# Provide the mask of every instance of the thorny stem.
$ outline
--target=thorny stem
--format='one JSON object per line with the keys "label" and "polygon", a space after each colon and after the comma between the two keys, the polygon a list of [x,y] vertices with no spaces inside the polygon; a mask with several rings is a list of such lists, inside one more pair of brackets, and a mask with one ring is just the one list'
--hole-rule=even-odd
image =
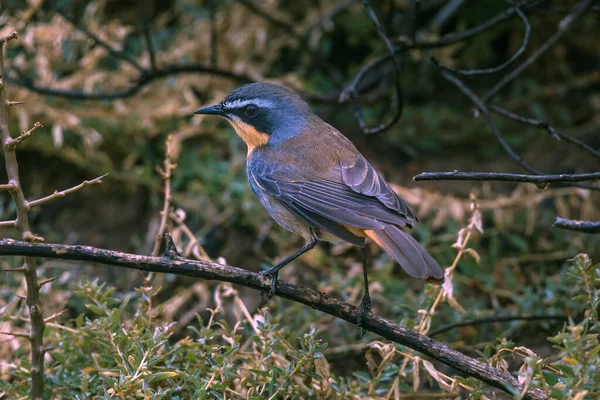
{"label": "thorny stem", "polygon": [[[167,222],[169,218],[169,210],[171,206],[172,197],[171,190],[171,181],[172,171],[176,168],[177,164],[173,162],[174,154],[173,137],[170,133],[165,140],[165,148],[164,169],[158,166],[156,168],[157,171],[161,176],[163,180],[164,189],[164,197],[162,210],[160,212],[160,221],[158,230],[156,234],[153,249],[151,255],[156,257],[159,254],[161,242],[167,227]],[[143,278],[146,285],[149,285],[155,274],[151,272]]]}
{"label": "thorny stem", "polygon": [[[4,43],[17,37],[17,33],[13,32],[8,38],[0,38],[0,131],[7,175],[9,181],[8,184],[15,186],[9,191],[15,204],[16,212],[15,226],[20,233],[22,240],[29,242],[37,241],[41,239],[33,234],[29,226],[28,215],[30,206],[24,196],[20,182],[19,170],[14,143],[17,139],[13,139],[10,133],[8,125],[9,111],[10,106],[8,101],[4,79]],[[31,345],[31,385],[30,396],[32,400],[42,399],[44,391],[44,362],[43,336],[45,325],[39,294],[40,287],[37,275],[35,258],[26,256],[23,263],[23,272],[25,276],[27,292],[26,301],[29,310],[31,326],[31,331],[28,339]]]}
{"label": "thorny stem", "polygon": [[[22,239],[28,243],[34,243],[43,242],[43,238],[32,233],[29,224],[29,211],[34,207],[40,205],[56,198],[63,197],[88,185],[101,183],[102,176],[62,191],[56,191],[51,195],[35,200],[29,201],[25,198],[20,181],[19,170],[16,154],[16,146],[31,136],[35,130],[43,126],[37,121],[31,129],[23,132],[20,136],[13,138],[8,127],[9,111],[11,106],[24,103],[7,100],[3,45],[10,40],[17,38],[17,32],[13,32],[5,37],[0,37],[0,135],[8,180],[7,184],[0,184],[0,190],[4,190],[9,192],[15,205],[16,219],[7,221],[0,221],[0,227],[15,227],[19,232]],[[29,341],[31,346],[31,380],[30,399],[35,400],[44,399],[44,354],[51,349],[43,347],[43,336],[46,325],[40,300],[40,290],[42,286],[57,279],[53,278],[38,280],[36,265],[36,257],[25,254],[22,267],[11,270],[15,272],[23,272],[25,277],[27,293],[25,299],[28,307],[31,326],[29,334],[25,336]],[[62,312],[49,316],[48,322],[58,317]]]}
{"label": "thorny stem", "polygon": [[154,246],[152,252],[152,256],[157,256],[159,252],[161,243],[166,227],[169,216],[169,210],[172,198],[171,191],[171,181],[172,171],[176,168],[177,164],[173,160],[174,156],[173,139],[172,135],[168,135],[165,142],[166,152],[164,162],[164,168],[156,167],[163,180],[164,184],[164,194],[163,207],[160,213],[161,217],[159,227],[155,239]]}

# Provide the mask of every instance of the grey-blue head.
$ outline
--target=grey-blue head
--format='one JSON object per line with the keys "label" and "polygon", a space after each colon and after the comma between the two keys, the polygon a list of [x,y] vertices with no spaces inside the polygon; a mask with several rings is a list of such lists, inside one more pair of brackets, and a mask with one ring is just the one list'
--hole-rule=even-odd
{"label": "grey-blue head", "polygon": [[314,115],[308,105],[300,96],[280,85],[269,83],[252,83],[238,88],[229,93],[220,104],[198,109],[194,114],[218,115],[226,118],[231,124],[239,135],[249,146],[249,150],[261,145],[278,143],[296,135],[305,127],[308,120],[312,119]]}

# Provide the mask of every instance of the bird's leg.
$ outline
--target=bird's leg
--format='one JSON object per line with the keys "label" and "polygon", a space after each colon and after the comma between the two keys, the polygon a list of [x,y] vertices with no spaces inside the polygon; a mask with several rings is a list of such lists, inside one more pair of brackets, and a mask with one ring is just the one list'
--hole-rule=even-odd
{"label": "bird's leg", "polygon": [[362,266],[363,270],[364,286],[364,292],[359,308],[359,313],[358,318],[357,325],[360,329],[364,320],[365,314],[370,313],[371,311],[371,300],[369,292],[369,287],[367,271],[367,257],[366,248],[364,245],[361,249]]}
{"label": "bird's leg", "polygon": [[280,269],[281,269],[301,255],[314,248],[318,242],[318,240],[312,237],[303,247],[277,264],[266,270],[261,272],[262,275],[270,276],[271,280],[271,286],[269,291],[266,295],[270,298],[272,298],[276,291],[278,279],[278,273]]}

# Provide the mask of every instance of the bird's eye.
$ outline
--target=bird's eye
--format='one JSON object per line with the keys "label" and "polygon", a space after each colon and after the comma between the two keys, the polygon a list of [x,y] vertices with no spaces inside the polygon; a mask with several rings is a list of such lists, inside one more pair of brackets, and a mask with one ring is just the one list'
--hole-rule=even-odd
{"label": "bird's eye", "polygon": [[253,117],[258,113],[259,109],[256,105],[252,104],[246,105],[243,109],[244,114],[249,117]]}

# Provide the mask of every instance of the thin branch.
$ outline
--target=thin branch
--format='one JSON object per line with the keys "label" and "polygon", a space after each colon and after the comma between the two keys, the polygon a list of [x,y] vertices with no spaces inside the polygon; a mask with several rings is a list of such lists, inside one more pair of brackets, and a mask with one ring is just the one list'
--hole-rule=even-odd
{"label": "thin branch", "polygon": [[2,46],[7,42],[11,40],[19,38],[18,37],[18,32],[16,31],[12,31],[12,32],[4,36],[1,36],[0,39],[0,47]]}
{"label": "thin branch", "polygon": [[25,101],[7,101],[7,103],[9,107],[25,104],[27,102]]}
{"label": "thin branch", "polygon": [[68,309],[64,309],[60,311],[55,313],[48,317],[43,320],[47,323],[48,323],[54,320],[63,314],[68,311]]}
{"label": "thin branch", "polygon": [[[531,25],[527,17],[518,5],[513,5],[513,8],[523,23],[525,30],[523,40],[517,52],[506,61],[500,65],[492,68],[476,69],[456,69],[448,67],[438,63],[440,67],[446,70],[463,75],[469,76],[487,74],[495,73],[507,68],[515,62],[525,51],[529,42],[531,31]],[[512,4],[512,0],[506,0],[511,4]]]}
{"label": "thin branch", "polygon": [[0,191],[11,191],[16,189],[16,185],[9,183],[7,184],[0,184]]}
{"label": "thin branch", "polygon": [[[449,82],[456,86],[461,92],[474,103],[477,108],[483,115],[490,129],[498,142],[504,150],[509,156],[511,158],[524,169],[536,175],[544,175],[544,173],[526,162],[521,156],[517,154],[504,138],[497,127],[489,112],[488,107],[482,99],[478,96],[462,81],[448,72],[440,68],[438,64],[432,59],[432,64],[438,69],[443,77]],[[578,183],[572,185],[575,186],[592,190],[600,190],[600,187],[592,185]]]}
{"label": "thin branch", "polygon": [[303,42],[308,43],[313,32],[318,29],[322,27],[326,22],[331,20],[350,6],[358,2],[358,0],[341,0],[336,4],[322,14],[307,28],[303,34]]}
{"label": "thin branch", "polygon": [[177,211],[172,211],[170,214],[170,218],[176,223],[181,230],[188,238],[189,242],[184,252],[184,256],[189,257],[190,253],[195,257],[200,260],[205,260],[210,261],[211,259],[206,252],[194,234],[189,227],[185,224],[184,219]]}
{"label": "thin branch", "polygon": [[574,220],[557,217],[553,225],[554,227],[562,229],[576,231],[584,233],[600,233],[600,221]]}
{"label": "thin branch", "polygon": [[[510,7],[502,12],[479,25],[458,33],[447,34],[437,41],[414,41],[406,37],[401,37],[397,40],[399,44],[394,50],[393,55],[387,54],[380,57],[362,67],[359,71],[345,86],[346,88],[339,94],[339,102],[343,103],[347,102],[362,80],[372,71],[395,58],[399,54],[411,49],[427,49],[442,48],[468,39],[474,37],[491,29],[495,26],[510,18],[517,12],[514,7]],[[518,4],[523,9],[532,9],[546,2],[548,0],[532,0]],[[330,98],[318,99],[322,102],[329,102]]]}
{"label": "thin branch", "polygon": [[452,324],[441,327],[429,333],[429,336],[432,337],[460,327],[479,325],[485,324],[506,322],[521,321],[561,321],[568,320],[569,317],[564,315],[540,315],[538,316],[500,316],[476,319]]}
{"label": "thin branch", "polygon": [[17,267],[15,268],[3,268],[2,271],[5,272],[25,272],[25,268],[23,267]]}
{"label": "thin branch", "polygon": [[560,182],[562,183],[587,181],[594,180],[600,180],[600,172],[594,173],[572,174],[536,175],[488,172],[460,172],[456,170],[449,172],[424,172],[413,177],[413,181],[448,180],[463,180],[486,181],[528,182],[543,185]]}
{"label": "thin branch", "polygon": [[[517,11],[515,7],[509,7],[495,16],[478,25],[460,32],[454,32],[445,35],[436,41],[422,41],[414,43],[406,42],[405,38],[401,38],[400,46],[396,49],[396,54],[407,49],[429,49],[446,47],[450,45],[470,39],[491,29],[497,25],[513,17]],[[533,9],[548,1],[546,0],[532,0],[517,4],[522,9]]]}
{"label": "thin branch", "polygon": [[60,11],[56,12],[69,22],[78,30],[83,33],[87,36],[97,45],[103,48],[113,57],[117,59],[121,59],[131,65],[139,71],[144,72],[145,70],[137,61],[132,58],[125,52],[113,49],[108,43],[104,41],[94,34],[78,24],[74,19],[68,16],[64,13]]}
{"label": "thin branch", "polygon": [[334,81],[339,80],[341,77],[338,71],[329,63],[324,60],[318,51],[313,51],[304,40],[303,36],[299,34],[293,24],[287,22],[277,17],[272,15],[252,0],[236,0],[237,2],[245,7],[252,12],[264,19],[271,24],[286,32],[296,40],[301,50],[310,56],[315,66],[330,75],[329,77]]}
{"label": "thin branch", "polygon": [[[499,24],[512,17],[516,12],[516,8],[512,7],[503,11],[497,15],[478,25],[469,29],[459,32],[454,32],[446,35],[436,41],[420,41],[414,42],[405,37],[400,37],[397,41],[400,45],[394,49],[395,55],[411,49],[427,49],[442,48],[472,38],[489,30]],[[518,4],[523,9],[534,9],[548,0],[533,0]],[[391,59],[391,55],[386,55],[372,63],[371,68],[376,66]],[[364,75],[366,66],[358,73]]]}
{"label": "thin branch", "polygon": [[[16,217],[14,225],[19,232],[22,239],[26,241],[38,241],[42,239],[32,233],[29,224],[29,212],[30,208],[24,195],[20,182],[19,167],[16,155],[15,147],[9,145],[13,140],[8,124],[9,109],[10,107],[4,82],[5,73],[4,56],[4,43],[8,40],[16,38],[18,34],[14,32],[7,38],[0,38],[0,137],[4,145],[2,147],[8,181],[16,186],[10,193],[16,209]],[[29,312],[31,327],[28,337],[31,345],[31,366],[30,370],[31,378],[30,399],[35,400],[41,400],[44,396],[44,364],[43,337],[45,326],[39,292],[39,285],[37,275],[35,258],[25,256],[22,266],[26,284],[26,302]]]}
{"label": "thin branch", "polygon": [[402,114],[403,104],[401,84],[400,68],[396,60],[394,47],[391,41],[387,36],[375,12],[371,6],[368,0],[363,0],[363,5],[373,25],[376,29],[379,36],[383,42],[388,52],[394,68],[395,85],[394,86],[397,103],[393,114],[389,121],[383,123],[376,127],[371,128],[367,127],[363,117],[362,110],[357,91],[357,87],[365,74],[358,74],[340,96],[340,101],[345,102],[351,95],[353,103],[353,108],[354,116],[364,134],[376,134],[385,131],[396,123]]}
{"label": "thin branch", "polygon": [[58,275],[50,278],[43,279],[39,281],[39,286],[40,288],[44,286],[44,285],[52,282],[58,279],[62,275]]}
{"label": "thin branch", "polygon": [[39,122],[35,122],[35,123],[32,128],[26,131],[23,131],[18,137],[5,142],[5,145],[11,148],[15,147],[26,140],[28,138],[34,134],[37,129],[43,127],[43,125]]}
{"label": "thin branch", "polygon": [[30,334],[17,332],[0,331],[0,334],[7,335],[11,336],[24,338],[31,341],[32,338]]}
{"label": "thin branch", "polygon": [[177,166],[174,160],[174,156],[173,136],[168,134],[165,143],[165,147],[164,170],[157,166],[157,169],[163,180],[163,187],[164,193],[163,206],[159,216],[161,216],[158,231],[156,235],[153,249],[151,254],[156,257],[159,253],[161,241],[166,230],[167,223],[169,216],[169,211],[171,204],[172,197],[171,194],[171,180],[172,172]]}
{"label": "thin branch", "polygon": [[98,184],[102,183],[102,179],[108,175],[108,173],[88,181],[87,179],[78,185],[62,191],[56,191],[52,194],[48,196],[35,200],[28,202],[30,208],[38,206],[59,197],[64,197],[67,195],[77,191],[89,185]]}
{"label": "thin branch", "polygon": [[558,140],[562,140],[576,145],[582,149],[590,153],[597,158],[600,159],[600,152],[578,139],[565,134],[561,132],[544,121],[524,117],[513,112],[496,105],[488,105],[489,110],[507,118],[523,124],[543,129],[545,129],[550,135]]}
{"label": "thin branch", "polygon": [[[87,246],[44,243],[31,243],[3,238],[0,242],[0,255],[22,255],[30,257],[43,257],[111,265],[145,271],[168,273],[204,279],[229,282],[264,292],[269,290],[270,282],[268,278],[258,273],[212,262],[191,260],[182,258],[170,259],[163,257],[153,257],[126,253]],[[476,378],[508,393],[514,393],[523,389],[515,377],[506,372],[498,370],[487,364],[467,356],[445,345],[402,326],[380,317],[369,314],[363,320],[362,327],[387,339],[414,349],[458,370],[463,373]],[[316,291],[280,281],[276,292],[278,296],[309,306],[354,324],[358,321],[359,311],[357,307]],[[525,395],[525,399],[546,399],[544,393],[538,389],[530,389]]]}
{"label": "thin branch", "polygon": [[438,69],[443,77],[459,89],[466,97],[470,99],[481,113],[482,113],[492,132],[498,142],[509,156],[523,168],[528,171],[535,174],[541,174],[541,172],[529,164],[518,155],[506,141],[500,133],[489,112],[487,106],[484,101],[471,90],[466,84],[456,77],[439,67],[440,66],[432,59],[432,64]]}
{"label": "thin branch", "polygon": [[303,39],[296,30],[293,25],[277,17],[272,15],[253,2],[252,0],[237,0],[237,2],[245,7],[252,12],[263,18],[271,24],[279,28],[288,33],[296,38]]}
{"label": "thin branch", "polygon": [[574,7],[574,11],[568,15],[559,23],[557,31],[541,46],[528,58],[521,64],[500,80],[486,95],[482,97],[483,102],[487,102],[491,99],[510,82],[528,68],[559,41],[574,25],[585,13],[591,6],[595,0],[583,0]]}
{"label": "thin branch", "polygon": [[149,27],[149,21],[144,21],[142,28],[142,32],[146,46],[150,61],[151,71],[156,71],[157,69],[156,57],[156,53],[153,45]]}
{"label": "thin branch", "polygon": [[255,81],[247,75],[235,73],[217,68],[195,64],[183,64],[181,65],[173,65],[161,68],[154,71],[149,71],[140,75],[136,83],[130,88],[108,92],[90,92],[78,90],[60,89],[56,89],[51,87],[39,86],[29,80],[23,79],[19,79],[9,76],[6,77],[8,81],[19,86],[23,87],[40,94],[78,100],[112,100],[126,98],[130,97],[138,93],[142,88],[156,80],[164,78],[173,75],[193,73],[207,74],[233,80],[242,83],[250,83]]}

